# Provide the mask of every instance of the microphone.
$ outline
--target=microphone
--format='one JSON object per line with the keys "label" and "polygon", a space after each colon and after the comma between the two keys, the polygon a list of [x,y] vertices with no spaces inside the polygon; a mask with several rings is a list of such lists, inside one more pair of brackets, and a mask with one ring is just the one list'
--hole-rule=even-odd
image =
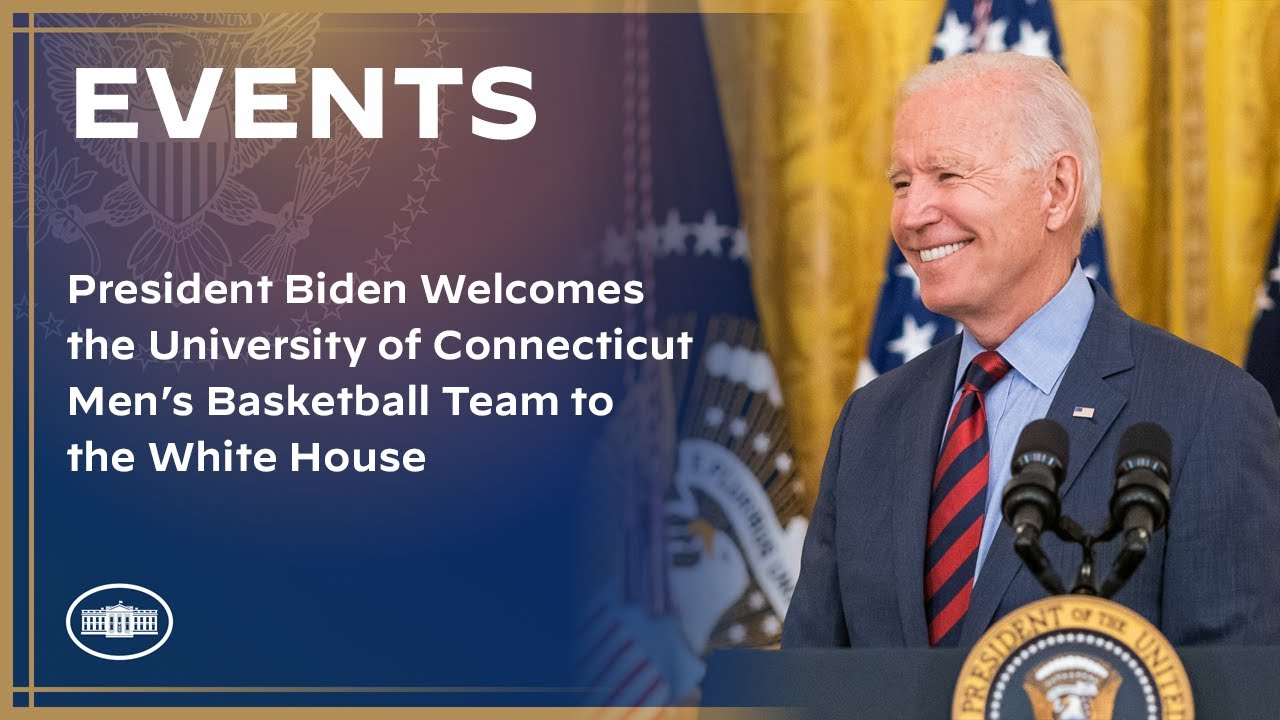
{"label": "microphone", "polygon": [[1132,426],[1121,439],[1117,455],[1116,486],[1110,505],[1112,520],[1124,530],[1127,539],[1132,533],[1144,533],[1147,537],[1164,526],[1168,516],[1170,492],[1169,482],[1170,474],[1169,468],[1172,451],[1172,442],[1166,431],[1157,424],[1148,422]]}
{"label": "microphone", "polygon": [[1041,419],[1028,424],[1020,434],[1011,467],[1013,475],[1002,496],[1002,510],[1004,518],[1014,530],[1014,549],[1029,570],[1050,594],[1063,594],[1064,587],[1040,544],[1040,535],[1047,528],[1053,529],[1059,521],[1060,505],[1058,490],[1064,478],[1068,454],[1069,440],[1066,432],[1056,421]]}
{"label": "microphone", "polygon": [[1047,527],[1051,528],[1057,523],[1060,510],[1059,488],[1064,478],[1068,457],[1069,440],[1066,431],[1057,423],[1047,418],[1031,422],[1023,429],[1016,446],[1012,463],[1013,476],[1003,492],[1002,509],[1005,519],[1019,537],[1029,532],[1037,536]]}
{"label": "microphone", "polygon": [[1163,527],[1168,518],[1170,491],[1169,483],[1172,442],[1166,431],[1156,423],[1135,424],[1122,436],[1117,454],[1116,486],[1110,505],[1112,527],[1124,534],[1121,550],[1114,563],[1110,576],[1100,590],[1102,597],[1110,598],[1128,581],[1147,554],[1153,533]]}

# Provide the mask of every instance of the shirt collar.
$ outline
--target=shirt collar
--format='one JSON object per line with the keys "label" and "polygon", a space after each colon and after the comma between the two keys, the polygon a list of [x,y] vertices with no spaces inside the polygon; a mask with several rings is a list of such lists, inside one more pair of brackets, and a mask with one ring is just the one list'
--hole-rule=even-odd
{"label": "shirt collar", "polygon": [[[1074,354],[1093,310],[1094,298],[1088,279],[1077,261],[1065,285],[1055,296],[1022,324],[996,350],[1012,365],[1013,371],[1020,374],[1046,395],[1051,393]],[[972,335],[965,329],[954,388],[959,388],[969,364],[984,349]]]}

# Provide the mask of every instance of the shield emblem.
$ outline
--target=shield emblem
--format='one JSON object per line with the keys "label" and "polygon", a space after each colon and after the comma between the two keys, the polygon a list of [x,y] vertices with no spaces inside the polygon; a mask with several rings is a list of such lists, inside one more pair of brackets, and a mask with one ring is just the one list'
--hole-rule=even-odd
{"label": "shield emblem", "polygon": [[[176,223],[181,223],[201,212],[215,194],[226,176],[231,152],[232,135],[229,109],[224,102],[211,108],[200,139],[170,138],[158,109],[131,106],[128,119],[138,123],[138,139],[128,143],[130,177],[143,197],[156,212]],[[184,117],[190,108],[182,107]]]}

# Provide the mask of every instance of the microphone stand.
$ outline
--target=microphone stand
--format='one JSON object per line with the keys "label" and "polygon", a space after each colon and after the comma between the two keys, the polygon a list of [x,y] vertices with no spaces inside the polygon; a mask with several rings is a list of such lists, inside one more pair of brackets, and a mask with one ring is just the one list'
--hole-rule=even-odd
{"label": "microphone stand", "polygon": [[1044,588],[1052,595],[1064,594],[1065,590],[1062,581],[1051,565],[1040,543],[1040,531],[1030,524],[1021,524],[1015,528],[1014,548],[1026,567],[1030,570]]}
{"label": "microphone stand", "polygon": [[[1082,560],[1070,593],[1094,596],[1110,599],[1124,586],[1147,555],[1152,535],[1144,528],[1134,528],[1126,532],[1121,550],[1113,564],[1106,580],[1099,586],[1097,582],[1093,549],[1096,544],[1108,542],[1121,533],[1122,526],[1109,519],[1100,534],[1091,535],[1069,516],[1061,515],[1052,529],[1057,537],[1067,542],[1079,545],[1082,552]],[[1015,529],[1014,547],[1016,552],[1043,587],[1052,595],[1065,594],[1064,585],[1049,561],[1040,541],[1040,532],[1033,527],[1024,524]]]}

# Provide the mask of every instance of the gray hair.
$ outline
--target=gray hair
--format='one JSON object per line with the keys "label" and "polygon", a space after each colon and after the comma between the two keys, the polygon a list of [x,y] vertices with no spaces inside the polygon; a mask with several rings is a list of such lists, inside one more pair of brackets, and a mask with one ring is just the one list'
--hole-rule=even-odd
{"label": "gray hair", "polygon": [[1021,166],[1028,169],[1042,168],[1056,152],[1066,151],[1079,156],[1082,165],[1084,230],[1088,230],[1098,224],[1101,207],[1101,179],[1099,141],[1089,108],[1060,67],[1053,60],[1008,52],[963,54],[923,67],[907,79],[900,90],[902,100],[924,90],[998,73],[1014,80],[1022,91],[1013,95],[1021,127],[1026,130],[1026,144],[1017,159]]}

